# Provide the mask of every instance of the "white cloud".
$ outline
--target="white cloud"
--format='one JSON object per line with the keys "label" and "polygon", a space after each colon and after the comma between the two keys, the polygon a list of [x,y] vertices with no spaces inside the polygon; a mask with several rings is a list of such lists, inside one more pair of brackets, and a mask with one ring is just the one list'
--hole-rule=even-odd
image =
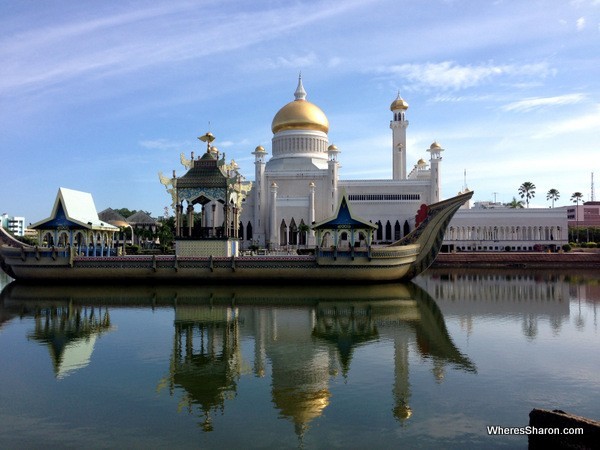
{"label": "white cloud", "polygon": [[250,140],[246,138],[243,139],[237,142],[236,141],[228,140],[221,141],[219,142],[219,146],[223,148],[228,148],[238,146],[248,146],[250,142]]}
{"label": "white cloud", "polygon": [[338,57],[333,57],[329,59],[328,63],[328,67],[330,68],[334,68],[339,66],[342,62],[342,58]]}
{"label": "white cloud", "polygon": [[[172,68],[173,64],[246,48],[265,41],[279,38],[286,33],[335,16],[364,5],[360,0],[332,4],[324,1],[307,11],[303,4],[291,4],[284,7],[248,12],[221,11],[214,19],[220,26],[205,27],[206,16],[216,16],[205,6],[196,8],[193,2],[173,7],[167,6],[154,10],[113,15],[100,19],[73,20],[68,16],[62,23],[11,36],[0,36],[0,60],[4,61],[0,69],[0,93],[13,95],[20,90],[30,91],[69,82],[81,77],[97,79],[159,66]],[[313,64],[318,60],[313,52],[305,55],[281,57],[270,61],[272,67],[303,67]],[[257,23],[266,25],[257,28]]]}
{"label": "white cloud", "polygon": [[258,65],[263,69],[267,68],[268,69],[291,68],[298,69],[311,66],[317,63],[318,59],[314,52],[310,52],[304,55],[294,55],[287,57],[280,56],[274,59],[270,58],[264,60]]}
{"label": "white cloud", "polygon": [[491,63],[476,65],[461,65],[453,61],[445,61],[437,63],[415,64],[403,64],[377,69],[381,73],[387,73],[403,78],[417,88],[435,88],[451,90],[458,90],[483,84],[489,82],[493,79],[503,76],[517,77],[522,76],[546,77],[553,72],[546,63],[541,63],[518,65],[511,64],[495,65]]}
{"label": "white cloud", "polygon": [[600,105],[597,105],[595,111],[588,113],[566,120],[554,121],[538,132],[533,134],[531,138],[538,139],[542,139],[558,135],[577,132],[590,131],[597,131],[600,123]]}
{"label": "white cloud", "polygon": [[576,27],[578,31],[580,31],[584,29],[586,24],[586,20],[584,17],[580,17],[576,22]]}
{"label": "white cloud", "polygon": [[188,141],[173,141],[162,138],[158,139],[150,140],[144,140],[139,142],[140,146],[148,149],[169,150],[187,148],[192,144]]}
{"label": "white cloud", "polygon": [[551,97],[538,97],[525,99],[502,106],[502,110],[507,111],[518,111],[522,112],[531,111],[531,110],[548,106],[560,106],[570,104],[580,103],[586,99],[586,95],[579,93],[574,94],[569,94]]}

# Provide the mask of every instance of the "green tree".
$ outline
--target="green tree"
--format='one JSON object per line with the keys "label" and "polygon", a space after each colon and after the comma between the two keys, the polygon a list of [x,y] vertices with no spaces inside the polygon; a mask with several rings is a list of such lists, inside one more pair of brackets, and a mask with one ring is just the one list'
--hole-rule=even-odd
{"label": "green tree", "polygon": [[560,194],[558,190],[553,188],[547,192],[547,200],[551,200],[552,202],[552,208],[554,208],[554,202],[560,198]]}
{"label": "green tree", "polygon": [[160,245],[163,252],[166,252],[173,242],[175,233],[175,228],[174,219],[175,218],[171,217],[161,222],[157,230],[157,234],[160,241]]}
{"label": "green tree", "polygon": [[578,207],[579,201],[581,201],[583,198],[583,194],[580,192],[574,192],[571,197],[571,201],[575,202],[577,205]]}
{"label": "green tree", "polygon": [[579,201],[582,201],[584,195],[580,192],[574,192],[571,197],[571,201],[575,202],[577,206],[576,209],[576,223],[577,235],[575,241],[575,242],[579,242],[579,235],[578,214],[578,209]]}
{"label": "green tree", "polygon": [[521,200],[517,200],[514,196],[511,202],[507,204],[508,207],[514,209],[518,209],[523,208],[523,203]]}
{"label": "green tree", "polygon": [[124,217],[127,218],[136,213],[138,211],[136,210],[130,210],[127,208],[119,208],[117,209],[113,208],[113,210],[120,214]]}
{"label": "green tree", "polygon": [[532,182],[526,181],[528,182],[525,182],[519,187],[518,192],[521,198],[525,198],[526,202],[526,206],[528,209],[529,205],[529,200],[533,198],[534,199],[536,186]]}
{"label": "green tree", "polygon": [[308,241],[307,237],[307,233],[310,231],[310,227],[304,223],[303,222],[298,226],[298,230],[299,232],[303,237],[302,241],[304,242],[304,246],[306,247],[306,242]]}

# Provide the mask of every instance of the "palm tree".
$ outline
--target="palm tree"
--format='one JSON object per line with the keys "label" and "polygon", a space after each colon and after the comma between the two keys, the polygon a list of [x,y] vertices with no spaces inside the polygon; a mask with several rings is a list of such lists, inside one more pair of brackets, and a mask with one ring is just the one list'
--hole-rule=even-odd
{"label": "palm tree", "polygon": [[514,196],[511,202],[507,204],[508,207],[514,209],[518,209],[523,208],[523,203],[521,200],[517,200]]}
{"label": "palm tree", "polygon": [[298,230],[301,236],[301,240],[305,243],[304,244],[305,249],[307,244],[308,239],[307,238],[307,234],[310,230],[310,227],[303,222],[300,222],[302,223],[298,226]]}
{"label": "palm tree", "polygon": [[579,201],[583,199],[583,194],[580,192],[574,192],[571,197],[571,201],[575,202],[577,206],[576,209],[576,225],[577,233],[575,241],[579,242],[578,218],[578,209]]}
{"label": "palm tree", "polygon": [[528,209],[529,206],[529,200],[533,198],[535,196],[535,192],[536,186],[531,182],[526,181],[528,182],[524,182],[519,188],[518,191],[520,195],[521,198],[526,198],[526,203]]}
{"label": "palm tree", "polygon": [[560,198],[560,194],[558,190],[553,188],[547,192],[547,200],[551,200],[552,202],[552,208],[554,208],[554,202]]}

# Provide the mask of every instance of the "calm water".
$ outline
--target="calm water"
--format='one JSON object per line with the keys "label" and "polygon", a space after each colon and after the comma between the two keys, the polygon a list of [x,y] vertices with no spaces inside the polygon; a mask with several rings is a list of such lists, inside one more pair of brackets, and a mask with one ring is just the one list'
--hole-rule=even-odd
{"label": "calm water", "polygon": [[405,446],[410,448],[527,447],[527,437],[487,436],[486,425],[525,426],[532,407],[560,409],[600,420],[600,344],[597,313],[600,306],[600,274],[493,271],[430,271],[413,284],[354,287],[155,287],[83,286],[68,288],[11,284],[4,288],[0,302],[0,446],[4,448],[300,448],[384,448]]}

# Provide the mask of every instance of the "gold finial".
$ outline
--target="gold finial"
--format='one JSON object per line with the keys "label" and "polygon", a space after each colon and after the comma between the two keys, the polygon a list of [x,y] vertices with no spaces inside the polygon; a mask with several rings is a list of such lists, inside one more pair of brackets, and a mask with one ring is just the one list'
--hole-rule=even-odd
{"label": "gold finial", "polygon": [[215,139],[215,138],[210,131],[199,137],[197,138],[200,140],[207,143],[207,153],[211,152],[210,151],[210,145]]}

